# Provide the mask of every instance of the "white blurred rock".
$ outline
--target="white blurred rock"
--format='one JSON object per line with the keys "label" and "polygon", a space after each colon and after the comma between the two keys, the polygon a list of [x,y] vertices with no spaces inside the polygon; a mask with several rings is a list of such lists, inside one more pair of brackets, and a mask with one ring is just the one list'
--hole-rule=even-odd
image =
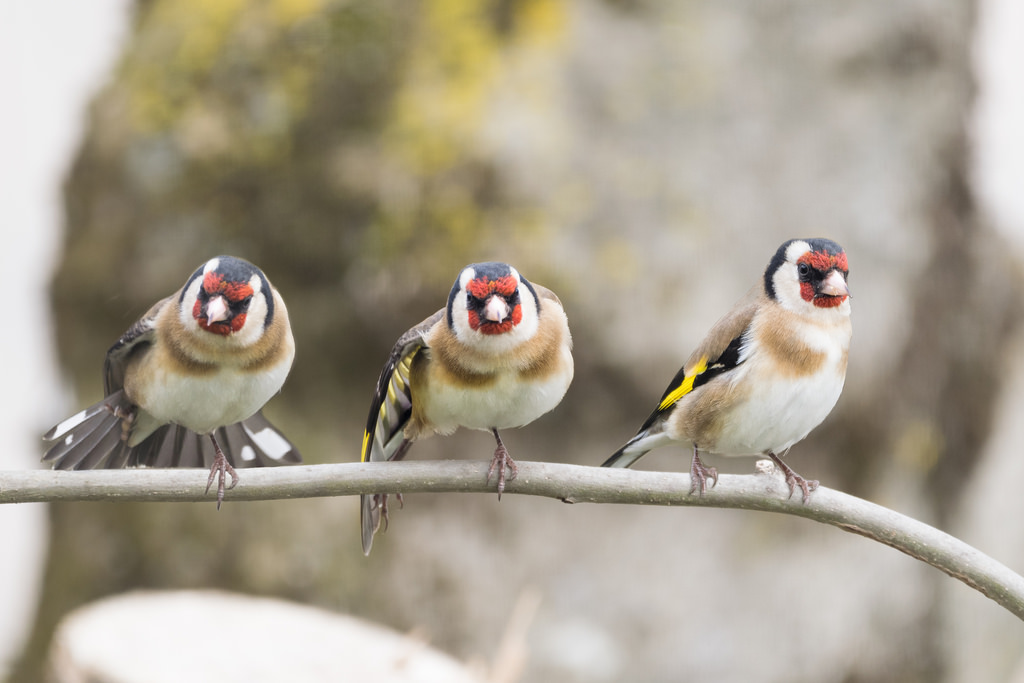
{"label": "white blurred rock", "polygon": [[49,658],[52,679],[58,683],[124,683],[201,682],[370,681],[377,683],[472,683],[480,681],[463,665],[419,640],[355,618],[281,600],[212,591],[175,591],[167,592],[136,592],[105,599],[85,606],[67,615],[57,628]]}

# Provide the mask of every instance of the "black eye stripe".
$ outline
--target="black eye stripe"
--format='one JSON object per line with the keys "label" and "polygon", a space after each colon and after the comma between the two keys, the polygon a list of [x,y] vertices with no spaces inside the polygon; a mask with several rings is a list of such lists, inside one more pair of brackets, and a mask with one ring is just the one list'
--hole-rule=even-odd
{"label": "black eye stripe", "polygon": [[[488,295],[487,299],[480,299],[467,292],[466,300],[468,310],[478,311],[482,310],[485,306],[488,299],[492,296],[501,296],[500,294],[494,293]],[[520,303],[520,296],[518,290],[508,297],[503,297],[510,308],[511,309]]]}
{"label": "black eye stripe", "polygon": [[229,301],[229,308],[236,314],[247,310],[252,300],[252,296],[250,295],[244,299],[237,301]]}

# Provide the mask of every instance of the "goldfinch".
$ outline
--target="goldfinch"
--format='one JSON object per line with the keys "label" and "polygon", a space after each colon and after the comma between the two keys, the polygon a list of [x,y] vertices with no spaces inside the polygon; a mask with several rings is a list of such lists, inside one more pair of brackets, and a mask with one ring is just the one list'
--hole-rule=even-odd
{"label": "goldfinch", "polygon": [[232,465],[246,467],[300,462],[301,458],[292,444],[261,415],[262,406],[281,388],[293,362],[295,347],[284,302],[261,270],[249,262],[230,256],[217,256],[198,268],[178,292],[156,303],[142,318],[135,322],[107,352],[104,367],[105,399],[55,426],[43,438],[51,444],[43,459],[58,469],[120,468],[130,466],[163,467],[211,466],[206,491],[218,477],[217,506],[223,501],[226,474],[231,476],[233,489],[239,478]]}
{"label": "goldfinch", "polygon": [[827,239],[793,239],[781,245],[767,267],[761,282],[713,327],[669,385],[652,414],[629,442],[602,464],[607,467],[628,467],[651,449],[677,440],[692,446],[691,490],[704,494],[709,479],[717,483],[717,470],[702,463],[699,452],[727,455],[767,455],[782,469],[792,497],[796,486],[802,490],[804,503],[818,484],[795,473],[780,457],[825,419],[838,400],[844,384],[852,329],[847,257],[841,246]]}
{"label": "goldfinch", "polygon": [[[413,441],[435,434],[450,434],[460,427],[492,432],[497,443],[487,478],[488,482],[496,470],[498,495],[504,490],[506,467],[512,479],[518,471],[498,432],[502,429],[524,426],[553,409],[561,401],[573,377],[572,343],[565,313],[557,296],[546,288],[531,283],[506,263],[488,262],[469,265],[462,270],[450,291],[447,306],[406,332],[397,341],[379,377],[362,442],[362,462],[371,462],[402,459]],[[387,515],[386,495],[363,495],[361,501],[362,547],[368,556],[374,535]]]}

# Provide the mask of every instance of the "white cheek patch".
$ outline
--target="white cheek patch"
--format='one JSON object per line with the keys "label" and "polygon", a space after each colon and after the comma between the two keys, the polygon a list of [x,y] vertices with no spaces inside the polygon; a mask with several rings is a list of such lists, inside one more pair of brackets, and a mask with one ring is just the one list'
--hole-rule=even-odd
{"label": "white cheek patch", "polygon": [[452,303],[452,325],[457,338],[465,342],[474,332],[468,324],[468,311],[466,301],[467,294],[463,291],[459,291]]}
{"label": "white cheek patch", "polygon": [[801,286],[797,269],[797,260],[811,250],[810,246],[805,240],[797,240],[788,246],[786,252],[786,261],[779,266],[772,278],[776,298],[783,307],[792,311],[802,311],[807,304],[801,296]]}
{"label": "white cheek patch", "polygon": [[477,333],[469,324],[468,296],[470,296],[467,290],[469,284],[476,276],[475,269],[468,267],[463,270],[459,280],[459,289],[451,303],[453,329],[458,339],[464,343],[470,343]]}
{"label": "white cheek patch", "polygon": [[800,305],[804,303],[800,294],[800,284],[795,265],[787,261],[779,267],[773,278],[776,299],[786,308],[792,310],[799,310]]}
{"label": "white cheek patch", "polygon": [[519,289],[520,295],[521,320],[516,329],[521,330],[524,337],[529,338],[533,336],[539,327],[539,303],[534,297],[532,292],[528,287],[520,285]]}
{"label": "white cheek patch", "polygon": [[186,329],[198,329],[198,324],[193,315],[193,310],[198,297],[200,287],[202,286],[203,276],[199,276],[189,286],[181,300],[179,308],[179,320]]}
{"label": "white cheek patch", "polygon": [[272,291],[264,294],[257,285],[254,289],[254,293],[248,308],[243,326],[229,337],[233,339],[242,346],[246,346],[257,343],[264,333],[264,326],[267,318],[268,308],[265,296],[272,296]]}

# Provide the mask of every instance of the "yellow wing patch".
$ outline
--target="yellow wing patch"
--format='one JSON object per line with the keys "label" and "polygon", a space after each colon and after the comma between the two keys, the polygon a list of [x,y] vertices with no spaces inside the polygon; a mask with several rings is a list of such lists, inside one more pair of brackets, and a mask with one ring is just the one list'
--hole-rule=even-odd
{"label": "yellow wing patch", "polygon": [[361,462],[369,462],[370,451],[368,447],[371,436],[370,432],[364,430],[363,441],[362,439],[361,458]]}
{"label": "yellow wing patch", "polygon": [[378,396],[371,408],[371,417],[364,431],[361,452],[362,463],[389,459],[400,446],[404,427],[411,413],[411,397],[409,385],[412,363],[420,347],[405,345],[405,354],[396,360],[386,380],[386,385],[378,388]]}
{"label": "yellow wing patch", "polygon": [[690,375],[686,376],[678,386],[665,396],[658,407],[659,412],[665,410],[691,391],[692,391],[694,382],[697,377],[707,370],[707,356],[702,356]]}

